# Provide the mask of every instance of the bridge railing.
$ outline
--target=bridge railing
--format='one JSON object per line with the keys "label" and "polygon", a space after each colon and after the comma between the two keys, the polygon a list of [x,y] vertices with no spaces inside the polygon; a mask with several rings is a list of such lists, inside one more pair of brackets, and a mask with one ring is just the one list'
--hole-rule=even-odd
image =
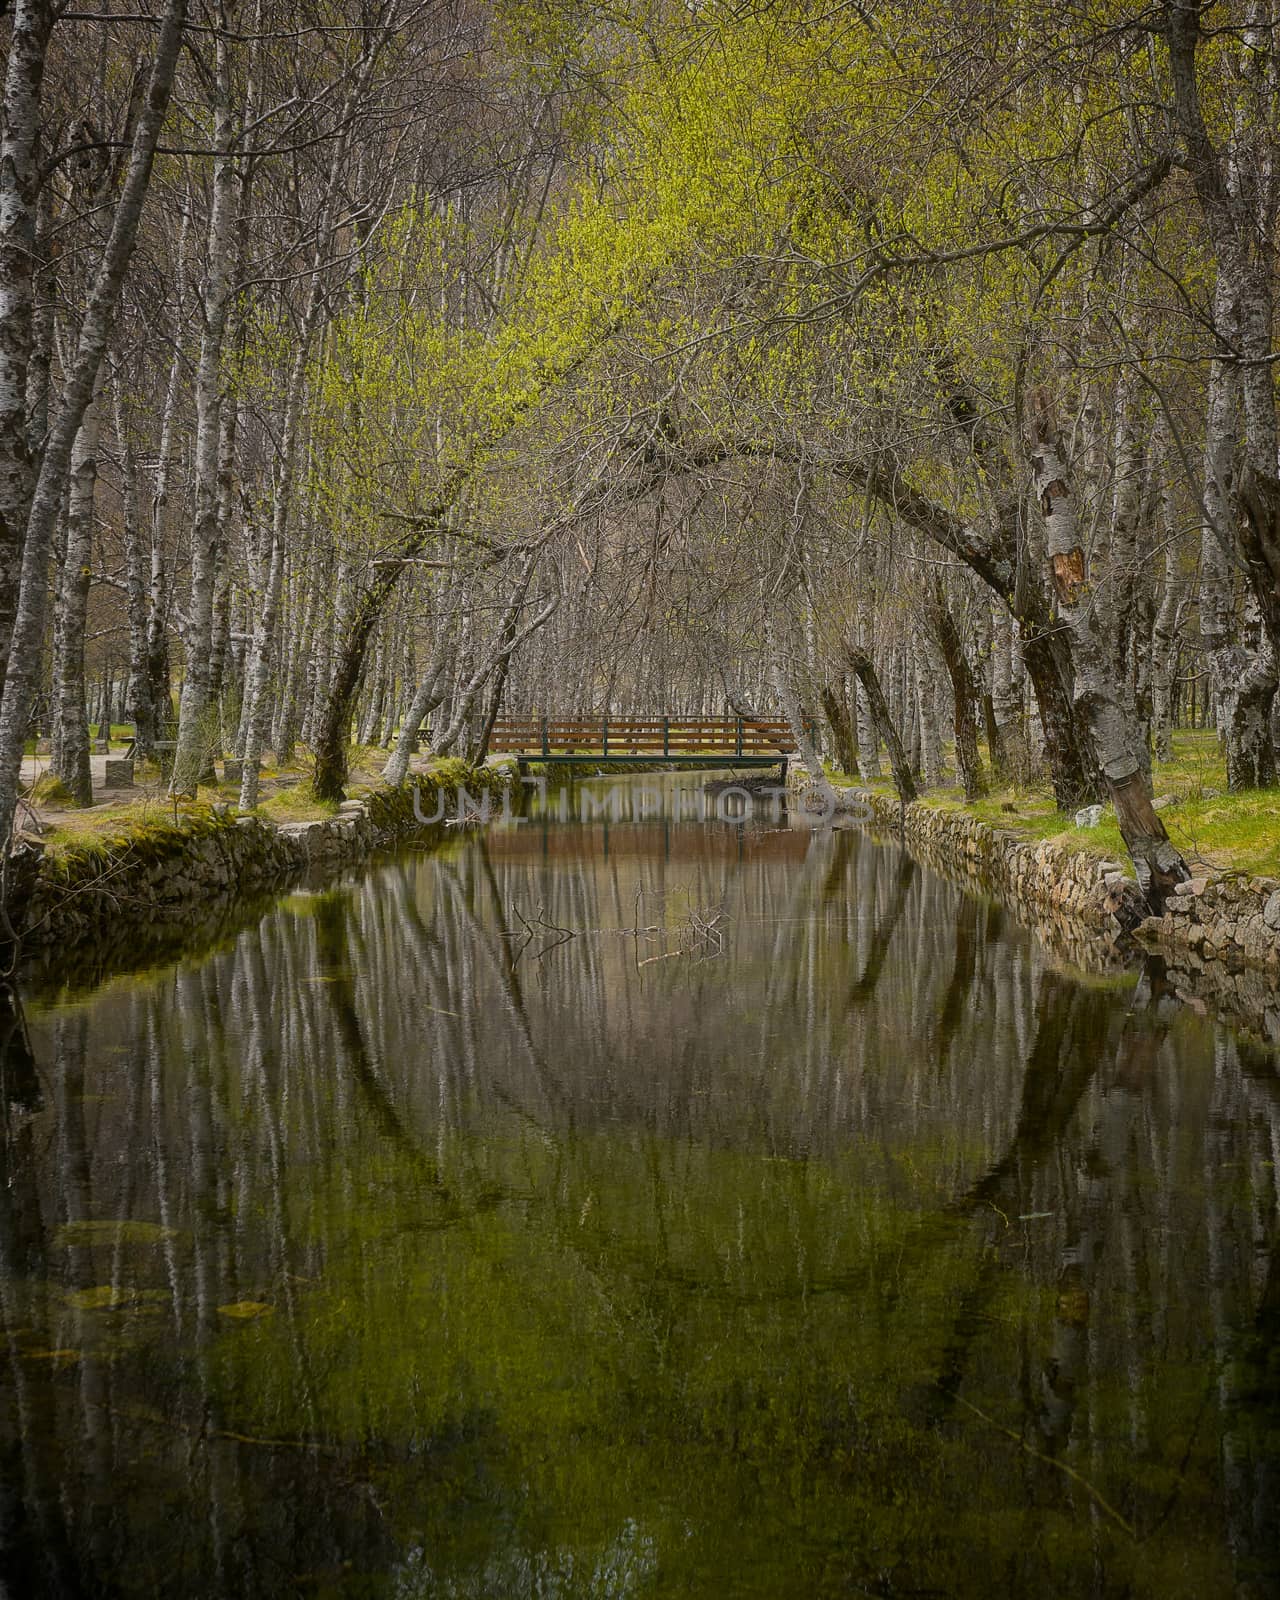
{"label": "bridge railing", "polygon": [[632,756],[716,755],[754,757],[796,754],[796,744],[786,721],[736,718],[669,718],[625,719],[573,717],[569,718],[513,718],[496,720],[490,742],[491,752],[538,756]]}

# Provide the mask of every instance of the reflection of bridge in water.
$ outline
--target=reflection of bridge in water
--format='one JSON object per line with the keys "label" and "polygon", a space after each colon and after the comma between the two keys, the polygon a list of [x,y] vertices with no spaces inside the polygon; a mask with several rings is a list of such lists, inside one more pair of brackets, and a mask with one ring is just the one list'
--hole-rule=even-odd
{"label": "reflection of bridge in water", "polygon": [[740,718],[675,718],[663,716],[645,719],[575,718],[500,719],[494,723],[489,750],[516,756],[522,767],[531,761],[561,764],[600,759],[627,765],[663,764],[687,768],[733,766],[759,768],[780,765],[785,776],[787,757],[797,752],[796,741],[787,722]]}

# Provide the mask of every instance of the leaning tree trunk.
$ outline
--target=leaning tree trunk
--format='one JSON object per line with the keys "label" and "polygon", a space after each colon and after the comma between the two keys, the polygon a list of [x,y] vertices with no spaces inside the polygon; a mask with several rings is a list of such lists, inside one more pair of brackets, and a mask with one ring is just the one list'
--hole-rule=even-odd
{"label": "leaning tree trunk", "polygon": [[987,783],[978,747],[978,728],[975,709],[979,696],[978,688],[940,578],[935,573],[927,601],[927,616],[950,680],[954,703],[955,745],[957,762],[967,802],[973,802],[987,793]]}
{"label": "leaning tree trunk", "polygon": [[18,609],[23,573],[23,545],[35,477],[28,430],[28,372],[32,354],[35,287],[37,211],[42,135],[41,97],[46,56],[57,8],[50,0],[15,0],[7,43],[0,140],[0,690],[3,686]]}
{"label": "leaning tree trunk", "polygon": [[134,129],[126,174],[85,309],[58,416],[51,427],[26,518],[21,583],[8,670],[0,703],[0,841],[8,841],[12,828],[23,749],[39,668],[44,625],[49,543],[63,497],[75,437],[94,393],[124,279],[133,251],[159,134],[166,115],[186,19],[186,0],[171,0],[162,21],[143,106]]}
{"label": "leaning tree trunk", "polygon": [[499,622],[494,645],[488,652],[479,652],[481,659],[466,682],[460,685],[450,722],[435,745],[437,754],[445,755],[453,748],[465,729],[481,689],[494,671],[505,671],[505,664],[517,646],[544,624],[558,607],[558,597],[554,596],[520,629],[516,631],[516,620],[525,600],[536,563],[536,551],[529,551],[522,563],[511,599]]}
{"label": "leaning tree trunk", "polygon": [[1031,461],[1037,498],[1044,521],[1049,574],[1057,597],[1059,616],[1071,639],[1078,694],[1094,743],[1097,759],[1113,800],[1120,830],[1133,861],[1139,884],[1153,914],[1161,914],[1167,894],[1191,875],[1153,806],[1150,783],[1135,748],[1135,731],[1114,678],[1097,615],[1087,563],[1049,398],[1042,392],[1033,397],[1031,412]]}
{"label": "leaning tree trunk", "polygon": [[876,730],[888,750],[895,785],[900,801],[905,805],[918,798],[918,790],[910,764],[891,715],[883,689],[873,663],[868,653],[846,641],[844,648],[846,661],[863,689]]}
{"label": "leaning tree trunk", "polygon": [[383,780],[390,785],[399,785],[405,781],[424,719],[439,706],[443,698],[442,686],[446,670],[443,644],[449,634],[443,618],[437,648],[417,685],[402,723],[395,746],[383,770]]}

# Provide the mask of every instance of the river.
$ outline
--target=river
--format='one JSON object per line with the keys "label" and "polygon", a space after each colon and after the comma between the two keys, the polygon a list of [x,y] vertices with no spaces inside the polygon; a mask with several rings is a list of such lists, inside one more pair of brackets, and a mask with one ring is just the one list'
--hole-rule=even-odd
{"label": "river", "polygon": [[1147,976],[1092,978],[1060,967],[1007,915],[856,829],[807,831],[764,813],[733,821],[674,814],[689,779],[611,822],[570,807],[408,848],[325,892],[297,892],[215,951],[77,994],[33,993],[7,1047],[0,1203],[0,1576],[7,1596],[571,1597],[913,1595],[1202,1596],[1273,1594],[1280,1572],[1280,1268],[1276,1178],[1280,1101],[1276,1055],[1163,999]]}

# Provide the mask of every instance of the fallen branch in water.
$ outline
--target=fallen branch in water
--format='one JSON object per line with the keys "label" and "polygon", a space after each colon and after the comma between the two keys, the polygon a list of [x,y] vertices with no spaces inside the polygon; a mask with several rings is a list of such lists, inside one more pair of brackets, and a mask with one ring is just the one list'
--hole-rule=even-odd
{"label": "fallen branch in water", "polygon": [[540,961],[554,949],[578,936],[577,930],[571,930],[549,922],[542,914],[542,903],[539,904],[532,922],[524,916],[514,901],[511,906],[512,912],[522,925],[522,934],[512,930],[501,930],[501,936],[505,938],[519,937],[523,940],[513,956],[510,970],[513,971],[535,936],[535,929],[539,928],[562,936],[551,940],[537,953],[535,960]]}
{"label": "fallen branch in water", "polygon": [[1140,1537],[1135,1528],[1105,1497],[1090,1481],[1068,1463],[1052,1457],[1030,1445],[1016,1432],[990,1416],[960,1395],[937,1384],[941,1391],[985,1422],[1007,1436],[1025,1452],[1034,1458],[1058,1469],[1077,1482],[1115,1523],[1132,1538],[1136,1540]]}

